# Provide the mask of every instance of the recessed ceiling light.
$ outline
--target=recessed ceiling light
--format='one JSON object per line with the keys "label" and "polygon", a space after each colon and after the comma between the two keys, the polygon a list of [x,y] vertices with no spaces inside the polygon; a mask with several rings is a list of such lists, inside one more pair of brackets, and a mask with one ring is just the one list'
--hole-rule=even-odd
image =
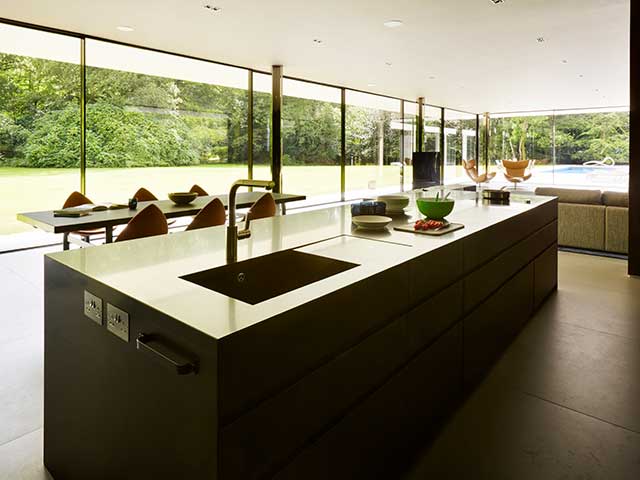
{"label": "recessed ceiling light", "polygon": [[314,39],[313,38],[313,43],[317,45],[323,45],[324,43],[324,41],[320,39],[316,39],[318,38]]}
{"label": "recessed ceiling light", "polygon": [[585,76],[583,74],[579,74],[578,77],[578,78],[582,78]]}
{"label": "recessed ceiling light", "polygon": [[389,20],[384,22],[383,25],[388,28],[397,28],[403,26],[404,24],[402,20],[396,20]]}
{"label": "recessed ceiling light", "polygon": [[491,0],[493,4],[500,4],[504,3],[504,0]]}
{"label": "recessed ceiling light", "polygon": [[432,75],[427,78],[430,80],[435,80],[436,78],[436,76]]}
{"label": "recessed ceiling light", "polygon": [[123,26],[116,26],[117,30],[124,32],[130,32],[134,31],[134,28],[129,26],[127,26],[121,25]]}
{"label": "recessed ceiling light", "polygon": [[568,64],[568,60],[564,59],[562,61],[563,64]]}
{"label": "recessed ceiling light", "polygon": [[209,4],[205,4],[204,7],[206,9],[214,13],[221,13],[222,9],[222,7],[217,6]]}
{"label": "recessed ceiling light", "polygon": [[374,83],[368,83],[367,86],[370,87],[376,87],[376,84]]}
{"label": "recessed ceiling light", "polygon": [[539,43],[543,43],[545,42],[545,38],[541,36],[542,37],[539,37],[535,40]]}
{"label": "recessed ceiling light", "polygon": [[392,66],[392,62],[388,61],[386,63],[385,61],[385,65],[388,67],[391,67]]}

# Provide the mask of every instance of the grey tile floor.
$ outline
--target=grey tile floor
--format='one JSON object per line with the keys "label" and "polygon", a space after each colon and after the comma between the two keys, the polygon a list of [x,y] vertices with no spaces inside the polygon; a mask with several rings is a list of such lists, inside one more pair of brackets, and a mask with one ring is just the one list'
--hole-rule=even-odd
{"label": "grey tile floor", "polygon": [[[405,473],[397,475],[405,480],[430,479],[609,479],[640,479],[640,279],[627,277],[625,261],[560,252],[560,289],[545,305],[508,350],[484,383],[452,418],[434,442],[426,446]],[[43,253],[56,248],[0,255],[0,466],[0,480],[36,480],[51,479],[42,465],[42,329]]]}

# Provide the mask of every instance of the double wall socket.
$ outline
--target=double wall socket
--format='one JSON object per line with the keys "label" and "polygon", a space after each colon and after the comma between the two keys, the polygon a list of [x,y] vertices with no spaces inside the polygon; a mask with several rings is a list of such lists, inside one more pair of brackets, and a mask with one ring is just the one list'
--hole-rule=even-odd
{"label": "double wall socket", "polygon": [[89,318],[99,325],[103,325],[102,308],[102,299],[85,290],[84,293],[84,314]]}
{"label": "double wall socket", "polygon": [[129,317],[128,313],[108,303],[107,304],[107,330],[126,342],[129,342]]}

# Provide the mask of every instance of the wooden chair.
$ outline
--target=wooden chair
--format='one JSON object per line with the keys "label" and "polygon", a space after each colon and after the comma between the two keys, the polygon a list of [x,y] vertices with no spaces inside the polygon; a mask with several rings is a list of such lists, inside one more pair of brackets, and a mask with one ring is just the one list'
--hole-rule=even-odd
{"label": "wooden chair", "polygon": [[194,218],[192,222],[187,226],[186,231],[215,226],[224,225],[226,221],[226,215],[225,208],[220,199],[215,198],[207,204]]}
{"label": "wooden chair", "polygon": [[209,195],[203,188],[196,184],[195,184],[191,187],[190,191],[191,193],[195,193],[199,196],[207,196]]}
{"label": "wooden chair", "polygon": [[[154,194],[145,188],[141,187],[134,193],[133,198],[136,198],[138,202],[157,201],[158,199]],[[167,222],[169,226],[175,224],[176,220],[172,219]]]}
{"label": "wooden chair", "polygon": [[534,164],[534,160],[523,160],[519,161],[515,160],[502,160],[502,164],[504,171],[505,178],[514,184],[514,189],[516,189],[518,184],[528,180],[532,175],[531,170]]}
{"label": "wooden chair", "polygon": [[145,188],[141,187],[134,193],[133,198],[135,198],[140,202],[153,201],[157,201],[158,199],[155,195]]}
{"label": "wooden chair", "polygon": [[496,174],[495,172],[487,172],[479,176],[475,159],[471,159],[467,161],[464,160],[462,161],[464,170],[470,179],[479,186],[480,184],[488,182],[494,178]]}
{"label": "wooden chair", "polygon": [[119,242],[123,241],[159,235],[168,233],[168,227],[166,218],[160,209],[156,205],[152,204],[147,206],[133,217],[124,229],[118,236],[115,242]]}
{"label": "wooden chair", "polygon": [[[100,235],[105,233],[104,229],[93,229],[89,230],[81,230],[63,234],[63,250],[69,250],[69,235],[79,235],[83,241],[90,244],[91,236]],[[63,204],[63,209],[88,204],[94,204],[91,200],[80,192],[74,191],[69,196]]]}
{"label": "wooden chair", "polygon": [[273,195],[270,193],[265,193],[254,203],[248,212],[246,217],[247,221],[249,221],[275,216],[276,212],[276,204]]}

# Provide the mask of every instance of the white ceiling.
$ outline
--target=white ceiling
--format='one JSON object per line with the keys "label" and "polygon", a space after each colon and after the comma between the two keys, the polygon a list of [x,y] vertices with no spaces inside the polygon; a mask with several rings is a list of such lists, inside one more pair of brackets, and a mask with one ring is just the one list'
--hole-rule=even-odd
{"label": "white ceiling", "polygon": [[[8,18],[268,71],[272,64],[283,64],[286,75],[411,99],[424,96],[429,103],[475,112],[533,110],[627,105],[629,101],[629,0],[504,0],[504,4],[496,5],[488,0],[104,0],[0,0],[0,17]],[[384,28],[383,21],[401,18],[405,26],[395,29]],[[207,3],[222,7],[221,13],[212,13],[203,7]],[[132,26],[134,32],[121,32],[115,28],[120,25]],[[324,43],[318,47],[312,39],[321,39]],[[544,43],[537,43],[537,37],[544,37]]]}

